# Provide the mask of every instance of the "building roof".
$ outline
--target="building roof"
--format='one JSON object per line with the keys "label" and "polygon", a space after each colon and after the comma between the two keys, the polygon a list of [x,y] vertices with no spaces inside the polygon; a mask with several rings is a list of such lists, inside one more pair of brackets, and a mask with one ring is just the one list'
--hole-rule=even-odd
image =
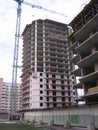
{"label": "building roof", "polygon": [[92,7],[95,7],[96,4],[97,6],[98,9],[98,5],[97,4],[98,4],[98,0],[91,0],[83,9],[79,14],[75,17],[74,18],[69,24],[70,26],[74,27],[74,24],[78,23],[83,16],[84,18],[84,15],[88,15],[87,14],[91,9],[92,11]]}

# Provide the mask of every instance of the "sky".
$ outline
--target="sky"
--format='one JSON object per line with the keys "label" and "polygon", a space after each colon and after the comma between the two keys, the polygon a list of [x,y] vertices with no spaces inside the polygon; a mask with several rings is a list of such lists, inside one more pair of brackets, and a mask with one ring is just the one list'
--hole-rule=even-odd
{"label": "sky", "polygon": [[[15,34],[16,27],[17,9],[17,2],[13,0],[0,0],[0,78],[4,78],[4,82],[12,82],[13,58],[14,52]],[[65,18],[64,16],[46,11],[40,10],[42,9],[33,8],[30,6],[23,3],[22,4],[21,22],[20,31],[21,35],[26,25],[31,23],[33,20],[42,19],[49,19],[57,21],[63,23],[67,24],[71,22],[71,21],[84,7],[90,0],[24,0],[24,1],[32,4],[33,5],[38,5],[48,9],[51,10],[62,13],[67,16]],[[22,64],[22,47],[23,43],[21,38],[19,44],[19,48],[18,65],[21,66]],[[17,82],[21,82],[20,75],[21,77],[21,69],[19,68],[18,67]]]}

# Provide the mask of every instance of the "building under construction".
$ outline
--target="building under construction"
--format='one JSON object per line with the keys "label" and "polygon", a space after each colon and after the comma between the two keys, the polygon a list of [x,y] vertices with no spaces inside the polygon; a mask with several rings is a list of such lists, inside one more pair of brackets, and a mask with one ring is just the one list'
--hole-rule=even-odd
{"label": "building under construction", "polygon": [[71,37],[70,35],[70,49],[73,56],[72,55],[71,61],[74,65],[74,67],[72,73],[73,75],[74,73],[75,77],[79,77],[79,82],[74,85],[76,86],[74,86],[76,90],[81,89],[85,90],[84,91],[84,94],[80,97],[77,96],[77,101],[82,100],[86,101],[85,102],[85,104],[94,104],[98,103],[98,99],[97,101],[98,95],[98,1],[96,0],[92,0],[88,5],[84,7],[83,11],[80,12],[73,20],[70,24],[74,31],[74,33]]}
{"label": "building under construction", "polygon": [[46,19],[47,20],[37,20],[26,26],[23,33],[23,56],[22,85],[22,109],[25,110],[37,109],[52,108],[60,108],[73,105],[75,104],[74,98],[75,100],[75,92],[73,89],[74,79],[75,78],[71,76],[71,68],[72,68],[69,61],[70,57],[69,48],[66,37],[67,33],[67,25],[65,24],[50,20]]}
{"label": "building under construction", "polygon": [[[40,111],[24,111],[24,119],[31,121],[42,121],[48,123],[54,120],[54,124],[58,124],[63,125],[67,121],[74,126],[81,126],[86,127],[90,124],[93,124],[95,128],[98,128],[98,99],[97,101],[98,95],[98,44],[97,46],[98,40],[98,0],[91,0],[75,18],[70,22],[69,26],[60,23],[47,20],[39,20],[35,21],[31,24],[26,27],[23,33],[24,38],[23,59],[23,73],[22,77],[23,93],[23,104],[24,110],[30,107],[33,109],[35,107],[34,103],[37,105],[36,108],[44,108],[59,107],[55,109],[40,109]],[[67,27],[73,28],[72,33],[68,34],[69,42],[66,41],[66,33]],[[74,99],[75,95],[74,88],[76,93],[76,98],[75,98],[76,102],[83,101],[85,102],[85,104],[79,105],[75,105]],[[84,91],[81,97],[77,95],[79,89]],[[62,33],[63,38],[60,37]],[[75,75],[76,80],[74,78]],[[78,77],[78,83],[77,81]],[[30,33],[33,32],[35,33]],[[42,104],[39,103],[44,103]]]}

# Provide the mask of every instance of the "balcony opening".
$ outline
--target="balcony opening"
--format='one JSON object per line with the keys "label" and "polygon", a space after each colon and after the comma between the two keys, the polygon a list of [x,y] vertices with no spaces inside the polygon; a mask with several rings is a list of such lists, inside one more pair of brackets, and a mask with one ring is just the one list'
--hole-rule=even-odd
{"label": "balcony opening", "polygon": [[95,72],[94,67],[91,67],[87,68],[83,68],[83,76],[85,76],[94,72],[94,70]]}
{"label": "balcony opening", "polygon": [[53,85],[53,89],[56,89],[56,86]]}
{"label": "balcony opening", "polygon": [[52,77],[55,78],[55,74],[53,74]]}
{"label": "balcony opening", "polygon": [[88,82],[84,83],[85,92],[86,92],[87,94],[89,89],[97,86],[97,82]]}
{"label": "balcony opening", "polygon": [[41,83],[40,88],[43,88],[43,85]]}
{"label": "balcony opening", "polygon": [[47,101],[49,101],[49,97],[47,97]]}
{"label": "balcony opening", "polygon": [[56,97],[53,97],[53,101],[56,101]]}
{"label": "balcony opening", "polygon": [[58,106],[57,105],[56,103],[53,103],[53,106],[54,108]]}
{"label": "balcony opening", "polygon": [[65,96],[65,92],[62,92],[62,96]]}
{"label": "balcony opening", "polygon": [[43,100],[43,97],[40,97],[40,100]]}
{"label": "balcony opening", "polygon": [[92,54],[91,50],[90,49],[86,51],[81,53],[81,55],[80,53],[81,59],[83,59]]}
{"label": "balcony opening", "polygon": [[61,86],[62,90],[66,89],[65,88],[65,86]]}
{"label": "balcony opening", "polygon": [[95,45],[96,51],[98,51],[98,45]]}
{"label": "balcony opening", "polygon": [[56,81],[57,80],[52,80],[52,84],[53,82],[55,85]]}
{"label": "balcony opening", "polygon": [[54,90],[53,92],[53,96],[56,96],[56,92]]}
{"label": "balcony opening", "polygon": [[62,97],[62,102],[66,101],[65,100],[65,97]]}
{"label": "balcony opening", "polygon": [[43,105],[43,103],[40,103],[41,108]]}

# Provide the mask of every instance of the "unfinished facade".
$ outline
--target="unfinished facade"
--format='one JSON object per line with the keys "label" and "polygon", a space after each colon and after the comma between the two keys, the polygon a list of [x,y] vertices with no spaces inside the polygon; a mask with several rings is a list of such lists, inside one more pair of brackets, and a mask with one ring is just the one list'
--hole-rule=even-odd
{"label": "unfinished facade", "polygon": [[88,5],[86,5],[82,11],[71,21],[70,26],[73,28],[74,32],[69,38],[70,40],[70,46],[71,54],[72,56],[71,61],[74,66],[72,73],[73,74],[77,77],[78,75],[79,79],[79,82],[74,85],[74,86],[77,91],[79,88],[84,90],[84,94],[80,97],[79,98],[77,94],[78,100],[84,100],[86,104],[89,104],[98,103],[98,65],[98,0],[91,0]]}
{"label": "unfinished facade", "polygon": [[26,26],[23,33],[23,61],[22,80],[22,108],[23,110],[34,109],[55,108],[60,108],[72,105],[74,105],[74,103],[75,93],[73,89],[74,79],[71,75],[70,70],[72,67],[70,66],[69,57],[69,51],[68,44],[66,38],[67,29],[67,25],[65,24],[50,20],[46,19],[47,20],[37,20]]}

